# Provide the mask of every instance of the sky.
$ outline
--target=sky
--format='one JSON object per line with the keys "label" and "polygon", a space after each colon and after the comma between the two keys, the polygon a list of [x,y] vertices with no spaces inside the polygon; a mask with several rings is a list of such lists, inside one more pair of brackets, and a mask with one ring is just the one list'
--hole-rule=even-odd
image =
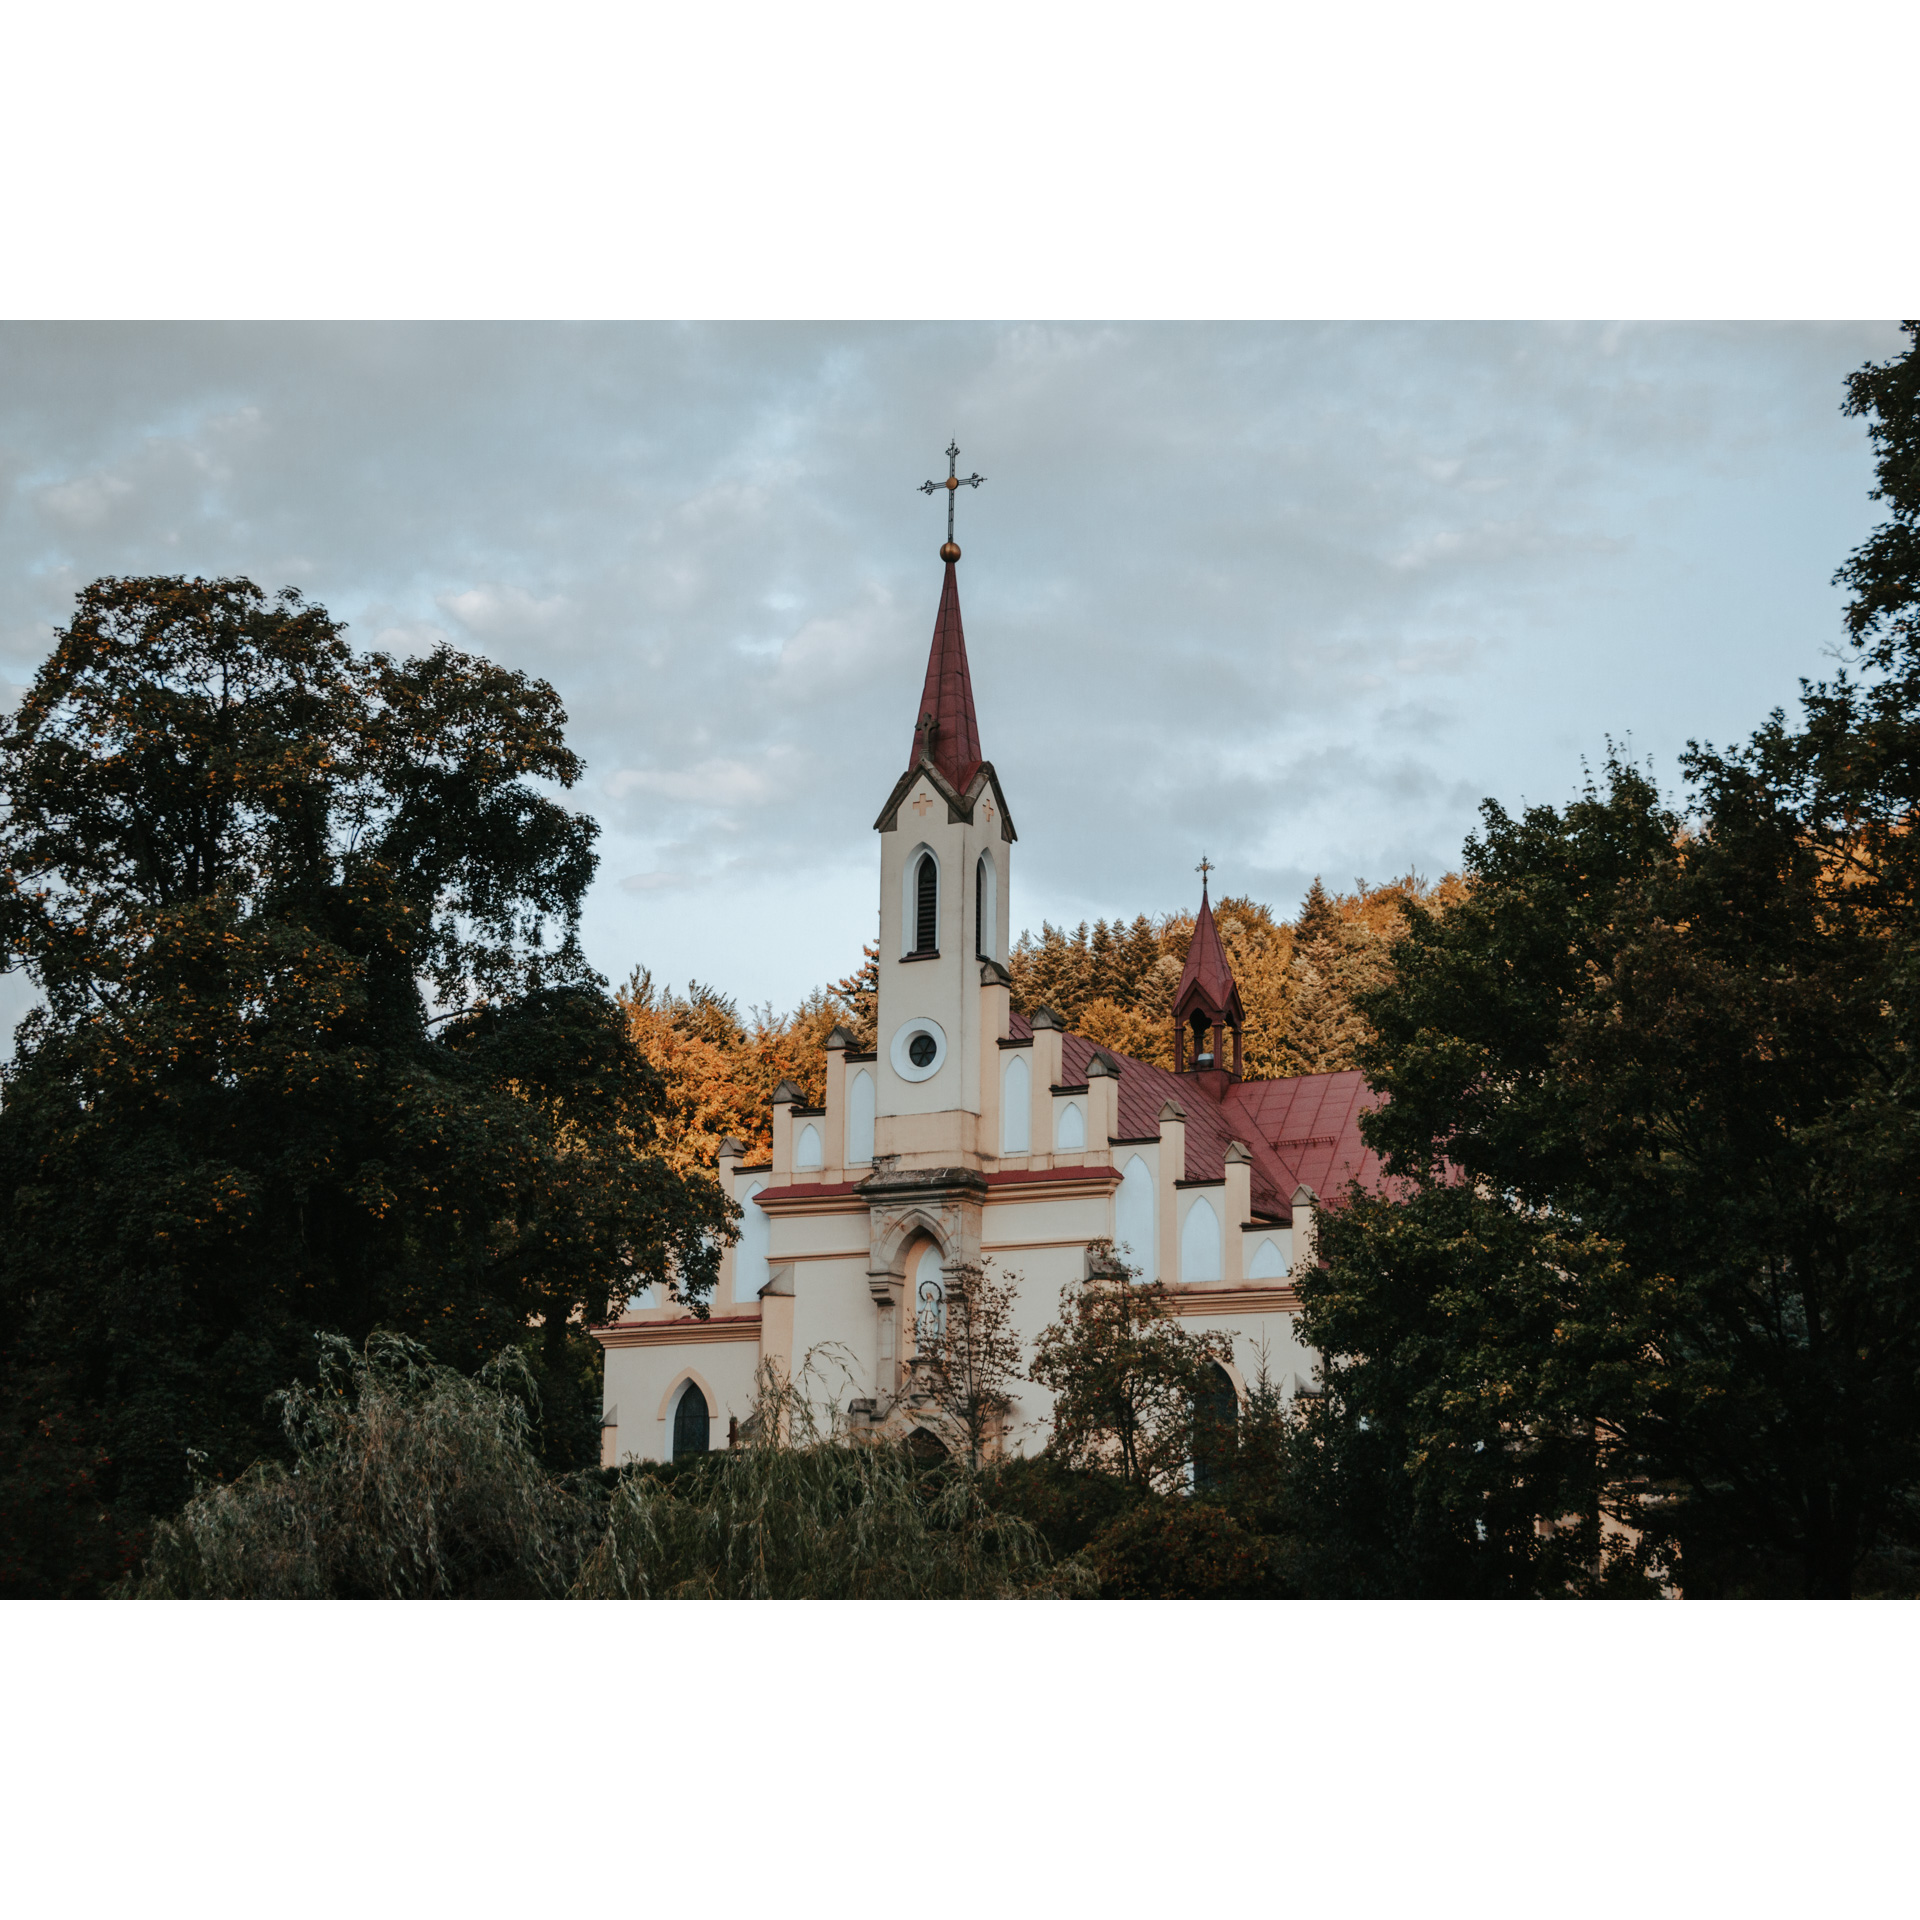
{"label": "sky", "polygon": [[[1687,740],[1734,741],[1833,665],[1843,642],[1832,572],[1877,521],[1865,429],[1840,413],[1845,373],[1902,345],[1894,324],[189,323],[0,325],[0,696],[16,700],[84,583],[102,574],[241,574],[324,603],[362,646],[414,652],[444,640],[553,682],[588,770],[572,797],[602,828],[583,932],[591,961],[616,984],[638,966],[782,1010],[855,965],[877,918],[876,813],[906,761],[939,588],[945,500],[921,494],[951,436],[986,483],[959,496],[960,589],[981,732],[1015,818],[1014,929],[1193,906],[1204,851],[1219,893],[1248,893],[1291,915],[1316,873],[1332,887],[1457,867],[1481,800],[1563,802],[1615,740],[1674,790]],[[27,1002],[19,979],[0,981],[6,1027]]]}

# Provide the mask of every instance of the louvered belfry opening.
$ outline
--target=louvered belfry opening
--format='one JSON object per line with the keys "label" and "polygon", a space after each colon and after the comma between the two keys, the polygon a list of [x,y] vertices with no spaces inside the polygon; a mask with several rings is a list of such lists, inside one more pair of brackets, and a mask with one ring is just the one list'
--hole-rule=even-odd
{"label": "louvered belfry opening", "polygon": [[936,862],[932,854],[922,854],[916,877],[916,934],[914,950],[916,954],[931,954],[937,951],[938,871]]}

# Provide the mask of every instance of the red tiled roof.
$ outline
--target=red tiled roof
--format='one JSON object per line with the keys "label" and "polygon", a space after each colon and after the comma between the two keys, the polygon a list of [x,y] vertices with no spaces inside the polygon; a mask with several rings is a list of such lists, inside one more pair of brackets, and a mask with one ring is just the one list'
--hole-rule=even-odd
{"label": "red tiled roof", "polygon": [[[1227,1146],[1237,1138],[1249,1149],[1251,1202],[1255,1213],[1285,1219],[1296,1187],[1305,1183],[1324,1201],[1335,1202],[1350,1179],[1375,1190],[1384,1184],[1378,1159],[1359,1136],[1358,1118],[1373,1102],[1359,1071],[1275,1080],[1230,1082],[1218,1101],[1202,1080],[1098,1048],[1119,1066],[1117,1138],[1140,1139],[1157,1135],[1161,1108],[1169,1099],[1186,1113],[1185,1168],[1188,1180],[1222,1180]],[[1096,1047],[1087,1037],[1069,1031],[1063,1035],[1062,1085],[1083,1084]]]}
{"label": "red tiled roof", "polygon": [[963,795],[983,760],[972,694],[957,588],[956,562],[947,561],[923,693],[915,715],[915,729],[907,767],[916,765],[924,750],[921,722],[930,715],[934,726],[930,749],[936,768]]}

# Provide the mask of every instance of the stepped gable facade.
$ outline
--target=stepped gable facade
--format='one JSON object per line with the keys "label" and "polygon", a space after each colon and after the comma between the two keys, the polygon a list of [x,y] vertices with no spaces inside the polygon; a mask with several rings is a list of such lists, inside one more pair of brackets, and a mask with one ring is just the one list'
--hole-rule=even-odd
{"label": "stepped gable facade", "polygon": [[[752,1165],[735,1142],[722,1148],[718,1176],[742,1210],[740,1240],[726,1252],[708,1317],[643,1294],[596,1336],[604,1347],[603,1460],[662,1460],[728,1445],[753,1416],[763,1382],[792,1382],[812,1401],[821,1424],[946,1444],[952,1439],[914,1371],[918,1340],[943,1312],[947,1273],[983,1258],[1020,1277],[1016,1326],[1026,1348],[1058,1311],[1062,1289],[1085,1283],[1090,1243],[1111,1240],[1145,1277],[1167,1281],[1179,1312],[1229,1336],[1233,1358],[1223,1370],[1238,1402],[1262,1370],[1290,1393],[1310,1386],[1315,1360],[1295,1336],[1294,1272],[1311,1258],[1314,1199],[1381,1178],[1356,1126],[1369,1096],[1357,1072],[1252,1082],[1241,1075],[1243,1010],[1206,892],[1174,1007],[1176,1071],[1118,1055],[1067,1029],[1049,1010],[1013,1011],[1006,965],[1016,830],[997,772],[981,749],[951,538],[909,761],[879,812],[881,917],[877,1046],[865,1053],[843,1028],[827,1041],[823,1106],[783,1085],[773,1102],[771,1158]],[[997,1440],[1008,1452],[1037,1452],[1049,1432],[1049,1396],[1026,1381],[1015,1383]]]}

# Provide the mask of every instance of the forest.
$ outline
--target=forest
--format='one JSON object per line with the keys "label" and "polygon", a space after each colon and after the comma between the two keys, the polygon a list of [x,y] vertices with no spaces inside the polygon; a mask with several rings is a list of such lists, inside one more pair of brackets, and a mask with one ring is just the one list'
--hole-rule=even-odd
{"label": "forest", "polygon": [[[1055,1437],[1037,1459],[927,1461],[842,1440],[798,1384],[770,1380],[742,1447],[665,1466],[597,1466],[598,1325],[647,1283],[701,1307],[734,1222],[711,1171],[723,1137],[765,1148],[768,1099],[783,1078],[819,1097],[820,1045],[835,1023],[872,1035],[872,951],[785,1015],[638,970],[611,991],[578,943],[596,827],[561,798],[582,775],[550,685],[445,646],[415,660],[355,652],[324,607],[238,579],[95,580],[0,736],[0,942],[39,993],[0,1083],[0,1594],[11,1596],[1730,1597],[1920,1595],[1920,472],[1920,325],[1901,355],[1851,375],[1841,403],[1870,436],[1884,521],[1839,567],[1849,657],[1737,744],[1688,748],[1677,795],[1614,752],[1564,806],[1485,804],[1454,874],[1312,890],[1289,918],[1250,898],[1217,903],[1257,1076],[1359,1068],[1381,1100],[1362,1126],[1393,1187],[1321,1197],[1317,1264],[1299,1275],[1303,1334],[1322,1361],[1315,1391],[1290,1399],[1262,1379],[1233,1420],[1207,1399],[1208,1342],[1107,1257],[1028,1353],[998,1340],[1009,1274],[967,1275],[945,1368],[959,1418],[1017,1374],[1055,1394]],[[1147,901],[1130,917],[1023,935],[1010,961],[1017,1005],[1049,1005],[1113,1050],[1163,1063],[1191,915]]]}

